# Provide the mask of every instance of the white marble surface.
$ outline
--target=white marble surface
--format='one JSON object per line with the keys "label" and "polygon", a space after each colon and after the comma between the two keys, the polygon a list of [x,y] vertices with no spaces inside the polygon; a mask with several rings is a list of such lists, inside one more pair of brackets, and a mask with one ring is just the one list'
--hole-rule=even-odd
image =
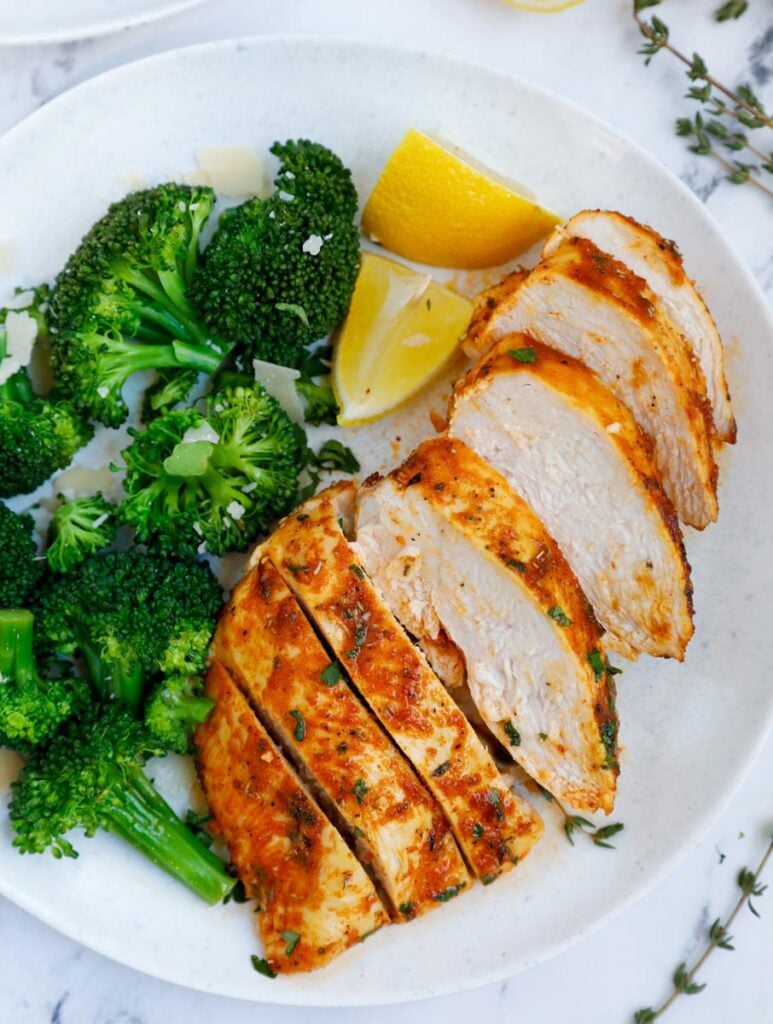
{"label": "white marble surface", "polygon": [[[302,0],[288,0],[271,5],[254,0],[208,0],[202,7],[173,19],[98,40],[52,47],[0,48],[0,130],[6,130],[55,94],[108,68],[153,52],[205,40],[246,34],[302,32],[387,41],[455,53],[507,70],[569,96],[632,136],[683,178],[704,200],[768,294],[773,298],[773,238],[770,203],[749,189],[722,184],[708,161],[691,156],[671,131],[671,122],[685,107],[681,74],[661,56],[648,71],[642,67],[628,0],[588,0],[580,7],[553,18],[521,13],[496,0]],[[713,828],[680,868],[631,911],[556,959],[506,983],[429,1003],[367,1011],[371,1024],[410,1024],[414,1021],[466,1021],[479,1017],[525,1024],[628,1024],[634,1009],[664,997],[673,965],[695,954],[704,926],[732,904],[738,867],[757,860],[773,825],[770,780],[773,775],[773,740],[769,742],[749,776]],[[293,1024],[314,1014],[319,1020],[360,1020],[364,1011],[298,1010],[264,1007],[191,993],[122,968],[60,936],[6,902],[0,902],[0,1021],[12,1024],[173,1024],[194,1019],[239,1024],[259,1018],[267,1024]],[[736,953],[717,952],[702,977],[710,985],[702,995],[681,1000],[666,1019],[683,1024],[768,1024],[773,1021],[773,908],[761,899],[761,921],[744,912],[734,928]],[[715,3],[670,0],[661,12],[687,49],[700,49],[720,77],[750,77],[769,103],[773,96],[773,11],[769,0],[751,0],[751,11],[737,23],[716,27],[708,16]],[[616,854],[599,850],[599,871],[609,870]]]}

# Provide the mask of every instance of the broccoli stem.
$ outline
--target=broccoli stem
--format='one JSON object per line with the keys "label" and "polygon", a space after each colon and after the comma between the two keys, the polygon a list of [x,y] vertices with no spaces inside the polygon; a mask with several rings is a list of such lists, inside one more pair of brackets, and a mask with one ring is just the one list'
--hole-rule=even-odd
{"label": "broccoli stem", "polygon": [[235,885],[235,879],[228,875],[222,861],[196,838],[171,809],[139,767],[131,767],[125,771],[126,785],[110,790],[108,803],[102,808],[106,827],[125,840],[154,863],[210,904],[219,903]]}
{"label": "broccoli stem", "polygon": [[101,698],[114,697],[119,699],[135,713],[139,711],[143,696],[146,673],[139,663],[119,665],[116,661],[105,667],[98,651],[83,637],[79,637],[79,649],[86,664],[90,679]]}
{"label": "broccoli stem", "polygon": [[34,617],[30,611],[19,609],[0,610],[0,676],[4,679],[12,679],[21,686],[38,679],[33,646],[33,629]]}

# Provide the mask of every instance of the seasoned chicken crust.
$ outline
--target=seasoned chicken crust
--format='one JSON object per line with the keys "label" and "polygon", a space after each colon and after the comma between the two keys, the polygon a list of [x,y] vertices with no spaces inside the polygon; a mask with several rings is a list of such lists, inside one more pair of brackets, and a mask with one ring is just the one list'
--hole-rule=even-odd
{"label": "seasoned chicken crust", "polygon": [[214,660],[207,675],[206,694],[216,703],[208,720],[196,730],[196,763],[216,829],[222,836],[248,896],[257,900],[260,910],[257,920],[267,962],[273,971],[287,973],[308,971],[322,966],[390,920],[370,879],[266,732],[226,669]]}
{"label": "seasoned chicken crust", "polygon": [[471,726],[382,600],[359,563],[357,552],[343,534],[340,521],[348,515],[355,490],[351,484],[339,484],[312,498],[282,522],[263,547],[345,668],[357,689],[441,805],[468,862],[477,876],[490,881],[522,859],[542,834],[542,822],[530,806],[511,791]]}
{"label": "seasoned chicken crust", "polygon": [[375,876],[389,898],[393,919],[406,920],[440,906],[437,895],[451,887],[463,888],[470,878],[442,810],[406,761],[350,687],[343,673],[321,644],[299,604],[270,560],[264,555],[238,584],[222,614],[213,642],[214,655],[228,668],[269,728],[290,755],[336,824],[348,834],[360,860]]}

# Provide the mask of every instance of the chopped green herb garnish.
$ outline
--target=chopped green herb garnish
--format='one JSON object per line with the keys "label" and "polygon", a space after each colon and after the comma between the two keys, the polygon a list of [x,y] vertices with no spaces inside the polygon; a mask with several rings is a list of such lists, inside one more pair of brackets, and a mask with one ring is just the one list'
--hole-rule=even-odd
{"label": "chopped green herb garnish", "polygon": [[519,560],[513,559],[508,559],[505,564],[509,567],[514,569],[520,573],[525,573],[526,569],[525,563]]}
{"label": "chopped green herb garnish", "polygon": [[365,838],[365,832],[358,826],[354,826],[354,834],[356,838]]}
{"label": "chopped green herb garnish", "polygon": [[288,713],[295,719],[296,723],[294,731],[294,736],[296,741],[300,742],[304,740],[306,736],[306,727],[305,722],[300,712],[296,710],[292,710]]}
{"label": "chopped green herb garnish", "polygon": [[529,346],[508,350],[508,354],[518,362],[526,364],[534,364],[536,361],[536,354],[534,348]]}
{"label": "chopped green herb garnish", "polygon": [[544,732],[539,732],[538,735],[539,740],[545,742],[548,738],[548,734]]}
{"label": "chopped green herb garnish", "polygon": [[476,822],[473,826],[472,831],[472,835],[474,839],[478,839],[482,837],[484,833],[484,827],[480,822]]}
{"label": "chopped green herb garnish", "polygon": [[361,580],[365,578],[365,572],[360,566],[356,564],[349,565],[349,567],[356,577]]}
{"label": "chopped green herb garnish", "polygon": [[565,613],[560,606],[556,605],[549,609],[547,614],[552,619],[557,622],[557,624],[563,627],[568,627],[572,625],[571,620]]}
{"label": "chopped green herb garnish", "polygon": [[442,891],[435,894],[434,899],[439,902],[444,903],[455,897],[460,891],[463,885],[459,885],[455,886],[452,886]]}
{"label": "chopped green herb garnish", "polygon": [[358,804],[362,804],[369,789],[363,779],[357,779],[352,790],[357,800]]}
{"label": "chopped green herb garnish", "polygon": [[250,960],[255,971],[264,976],[272,979],[277,976],[268,963],[267,960],[256,955],[252,955]]}
{"label": "chopped green herb garnish", "polygon": [[488,802],[492,804],[495,809],[496,816],[499,821],[504,820],[504,811],[502,806],[502,802],[500,794],[497,790],[490,790],[487,796]]}
{"label": "chopped green herb garnish", "polygon": [[320,679],[326,686],[331,687],[335,686],[338,683],[342,676],[341,668],[337,662],[332,662],[320,673]]}
{"label": "chopped green herb garnish", "polygon": [[294,931],[285,931],[281,933],[282,939],[286,942],[285,955],[289,957],[294,951],[301,937],[300,934]]}
{"label": "chopped green herb garnish", "polygon": [[508,737],[510,746],[520,746],[521,742],[521,738],[520,734],[509,718],[502,723],[504,731]]}
{"label": "chopped green herb garnish", "polygon": [[432,777],[439,777],[443,775],[448,771],[451,766],[451,761],[445,761],[436,767],[432,772]]}
{"label": "chopped green herb garnish", "polygon": [[406,903],[401,903],[398,908],[400,913],[405,916],[410,916],[414,912],[415,906],[414,901],[410,901]]}
{"label": "chopped green herb garnish", "polygon": [[496,881],[499,875],[495,874],[486,874],[488,875],[482,876],[481,880],[483,885],[489,885]]}
{"label": "chopped green herb garnish", "polygon": [[304,573],[309,572],[309,565],[292,565],[287,562],[286,566],[288,570],[291,574],[296,575],[300,573]]}
{"label": "chopped green herb garnish", "polygon": [[604,662],[600,653],[596,648],[586,654],[587,660],[594,672],[595,678],[598,679],[604,674],[605,670]]}

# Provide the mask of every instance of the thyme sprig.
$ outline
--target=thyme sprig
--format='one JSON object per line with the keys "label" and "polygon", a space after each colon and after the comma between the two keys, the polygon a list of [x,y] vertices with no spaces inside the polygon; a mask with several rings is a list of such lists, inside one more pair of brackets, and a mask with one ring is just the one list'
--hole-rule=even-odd
{"label": "thyme sprig", "polygon": [[[678,118],[675,123],[676,135],[690,140],[688,147],[692,153],[711,157],[725,169],[727,180],[735,184],[749,183],[772,198],[773,192],[761,178],[766,174],[773,174],[773,151],[749,141],[749,131],[773,128],[773,120],[749,85],[743,84],[734,89],[729,88],[711,74],[703,57],[698,52],[689,57],[672,43],[668,26],[654,14],[649,22],[641,15],[646,9],[659,6],[664,0],[633,0],[633,15],[644,41],[639,51],[648,65],[661,50],[666,51],[685,65],[685,74],[690,83],[686,97],[700,104],[702,109],[693,117]],[[715,11],[715,20],[724,21],[740,17],[748,5],[742,0],[730,0]],[[740,156],[728,158],[721,149]]]}
{"label": "thyme sprig", "polygon": [[579,815],[573,815],[546,789],[537,783],[538,788],[542,796],[557,807],[564,819],[563,831],[570,844],[574,846],[574,837],[576,833],[586,836],[598,847],[608,849],[616,848],[609,840],[623,831],[625,825],[621,822],[613,823],[597,828],[593,822]]}
{"label": "thyme sprig", "polygon": [[773,853],[773,834],[766,850],[754,872],[744,866],[738,873],[736,883],[740,891],[740,896],[724,923],[717,917],[707,931],[707,946],[693,966],[689,970],[685,962],[679,963],[672,977],[673,988],[667,999],[658,1008],[647,1007],[636,1011],[633,1017],[634,1024],[651,1024],[659,1019],[681,995],[694,995],[705,989],[706,985],[697,983],[695,978],[715,949],[734,950],[730,930],[737,916],[746,904],[755,917],[761,917],[751,899],[761,897],[767,887],[760,882],[769,859]]}

